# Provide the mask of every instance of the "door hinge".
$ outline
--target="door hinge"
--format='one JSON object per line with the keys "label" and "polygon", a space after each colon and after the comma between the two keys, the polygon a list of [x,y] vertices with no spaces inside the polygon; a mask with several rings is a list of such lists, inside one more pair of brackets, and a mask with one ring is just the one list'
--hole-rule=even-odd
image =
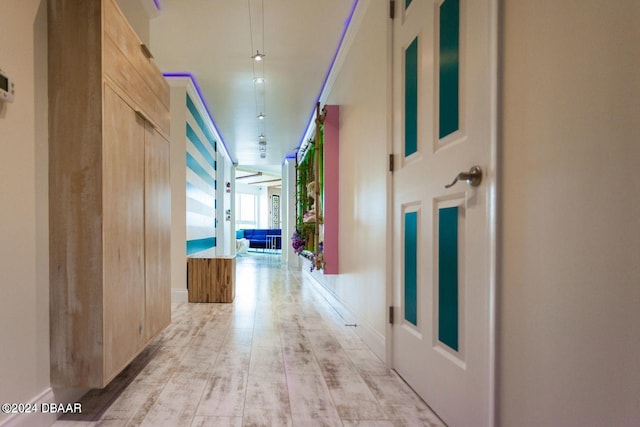
{"label": "door hinge", "polygon": [[394,172],[394,154],[389,154],[389,172]]}
{"label": "door hinge", "polygon": [[393,306],[389,306],[389,322],[390,324],[394,324],[394,308]]}
{"label": "door hinge", "polygon": [[392,20],[395,18],[395,0],[390,0],[390,4],[389,15]]}

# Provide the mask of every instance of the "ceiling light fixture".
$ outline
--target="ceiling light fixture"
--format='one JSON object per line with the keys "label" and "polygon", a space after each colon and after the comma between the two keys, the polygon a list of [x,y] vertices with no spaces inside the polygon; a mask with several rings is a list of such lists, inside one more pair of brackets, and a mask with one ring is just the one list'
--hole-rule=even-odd
{"label": "ceiling light fixture", "polygon": [[[250,57],[253,59],[253,75],[255,102],[255,111],[260,113],[256,115],[257,121],[257,129],[260,134],[258,138],[258,147],[261,159],[266,158],[267,145],[265,136],[266,128],[266,116],[264,113],[266,106],[265,61],[263,60],[266,55],[260,52],[265,52],[265,35],[264,31],[265,27],[264,16],[264,0],[247,0],[249,13],[249,26],[251,45],[251,52],[257,52]],[[254,18],[257,18],[258,30],[254,32]],[[255,14],[251,3],[259,3]]]}
{"label": "ceiling light fixture", "polygon": [[262,176],[262,172],[256,172],[256,173],[245,175],[240,176],[236,176],[236,180],[250,178],[258,176]]}
{"label": "ceiling light fixture", "polygon": [[259,52],[259,49],[256,54],[250,57],[256,61],[262,61],[262,60],[266,55]]}

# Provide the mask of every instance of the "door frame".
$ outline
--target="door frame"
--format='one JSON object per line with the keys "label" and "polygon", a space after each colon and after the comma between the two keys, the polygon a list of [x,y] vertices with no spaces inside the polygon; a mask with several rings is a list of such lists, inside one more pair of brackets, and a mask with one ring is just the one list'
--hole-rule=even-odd
{"label": "door frame", "polygon": [[[499,181],[501,168],[498,126],[501,118],[500,113],[498,76],[501,53],[499,38],[501,25],[499,0],[488,0],[491,9],[489,18],[491,23],[489,47],[490,51],[490,87],[491,97],[489,101],[491,121],[489,125],[490,133],[490,163],[483,175],[483,185],[487,185],[487,210],[489,237],[488,271],[489,287],[489,356],[489,412],[488,425],[494,426],[496,422],[497,396],[496,384],[497,360],[497,343],[498,267],[500,256],[498,221],[500,217],[499,202],[500,202]],[[393,243],[397,237],[394,233],[394,203],[395,199],[393,170],[401,154],[393,152],[394,138],[393,102],[388,102],[388,128],[387,143],[390,160],[390,169],[387,175],[388,202],[387,209],[387,225]],[[396,16],[388,19],[386,51],[388,74],[387,90],[390,101],[394,99],[394,44],[394,20],[401,19],[402,5],[400,1],[389,0]],[[392,308],[394,303],[394,268],[396,255],[392,244],[387,246],[387,269],[386,308]],[[387,367],[393,369],[393,325],[390,317],[392,313],[384,313],[387,318],[385,341],[385,355]],[[395,310],[394,320],[397,320],[399,310]]]}

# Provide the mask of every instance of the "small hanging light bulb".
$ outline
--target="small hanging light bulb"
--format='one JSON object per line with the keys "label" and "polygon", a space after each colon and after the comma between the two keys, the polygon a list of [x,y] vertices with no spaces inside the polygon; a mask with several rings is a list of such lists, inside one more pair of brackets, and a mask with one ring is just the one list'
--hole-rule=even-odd
{"label": "small hanging light bulb", "polygon": [[253,59],[256,61],[261,61],[266,55],[259,52],[259,49],[256,54],[251,57]]}

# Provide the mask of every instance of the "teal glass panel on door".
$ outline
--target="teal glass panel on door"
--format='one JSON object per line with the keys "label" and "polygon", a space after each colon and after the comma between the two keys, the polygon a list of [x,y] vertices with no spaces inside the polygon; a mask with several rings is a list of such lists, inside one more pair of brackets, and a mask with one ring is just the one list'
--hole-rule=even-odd
{"label": "teal glass panel on door", "polygon": [[404,216],[404,319],[417,326],[417,266],[418,232],[418,216],[417,212],[407,212]]}
{"label": "teal glass panel on door", "polygon": [[405,117],[404,123],[405,127],[404,135],[405,149],[405,157],[417,152],[418,116],[418,38],[416,37],[405,51],[405,80],[404,84],[405,96],[405,109],[404,113]]}
{"label": "teal glass panel on door", "polygon": [[458,280],[458,207],[439,208],[438,239],[438,269],[439,273],[438,288],[438,340],[455,350],[459,351],[458,333],[459,313]]}
{"label": "teal glass panel on door", "polygon": [[460,9],[459,0],[445,0],[440,7],[440,17],[439,24],[440,28],[439,77],[439,137],[443,138],[459,129],[459,86],[460,40]]}

